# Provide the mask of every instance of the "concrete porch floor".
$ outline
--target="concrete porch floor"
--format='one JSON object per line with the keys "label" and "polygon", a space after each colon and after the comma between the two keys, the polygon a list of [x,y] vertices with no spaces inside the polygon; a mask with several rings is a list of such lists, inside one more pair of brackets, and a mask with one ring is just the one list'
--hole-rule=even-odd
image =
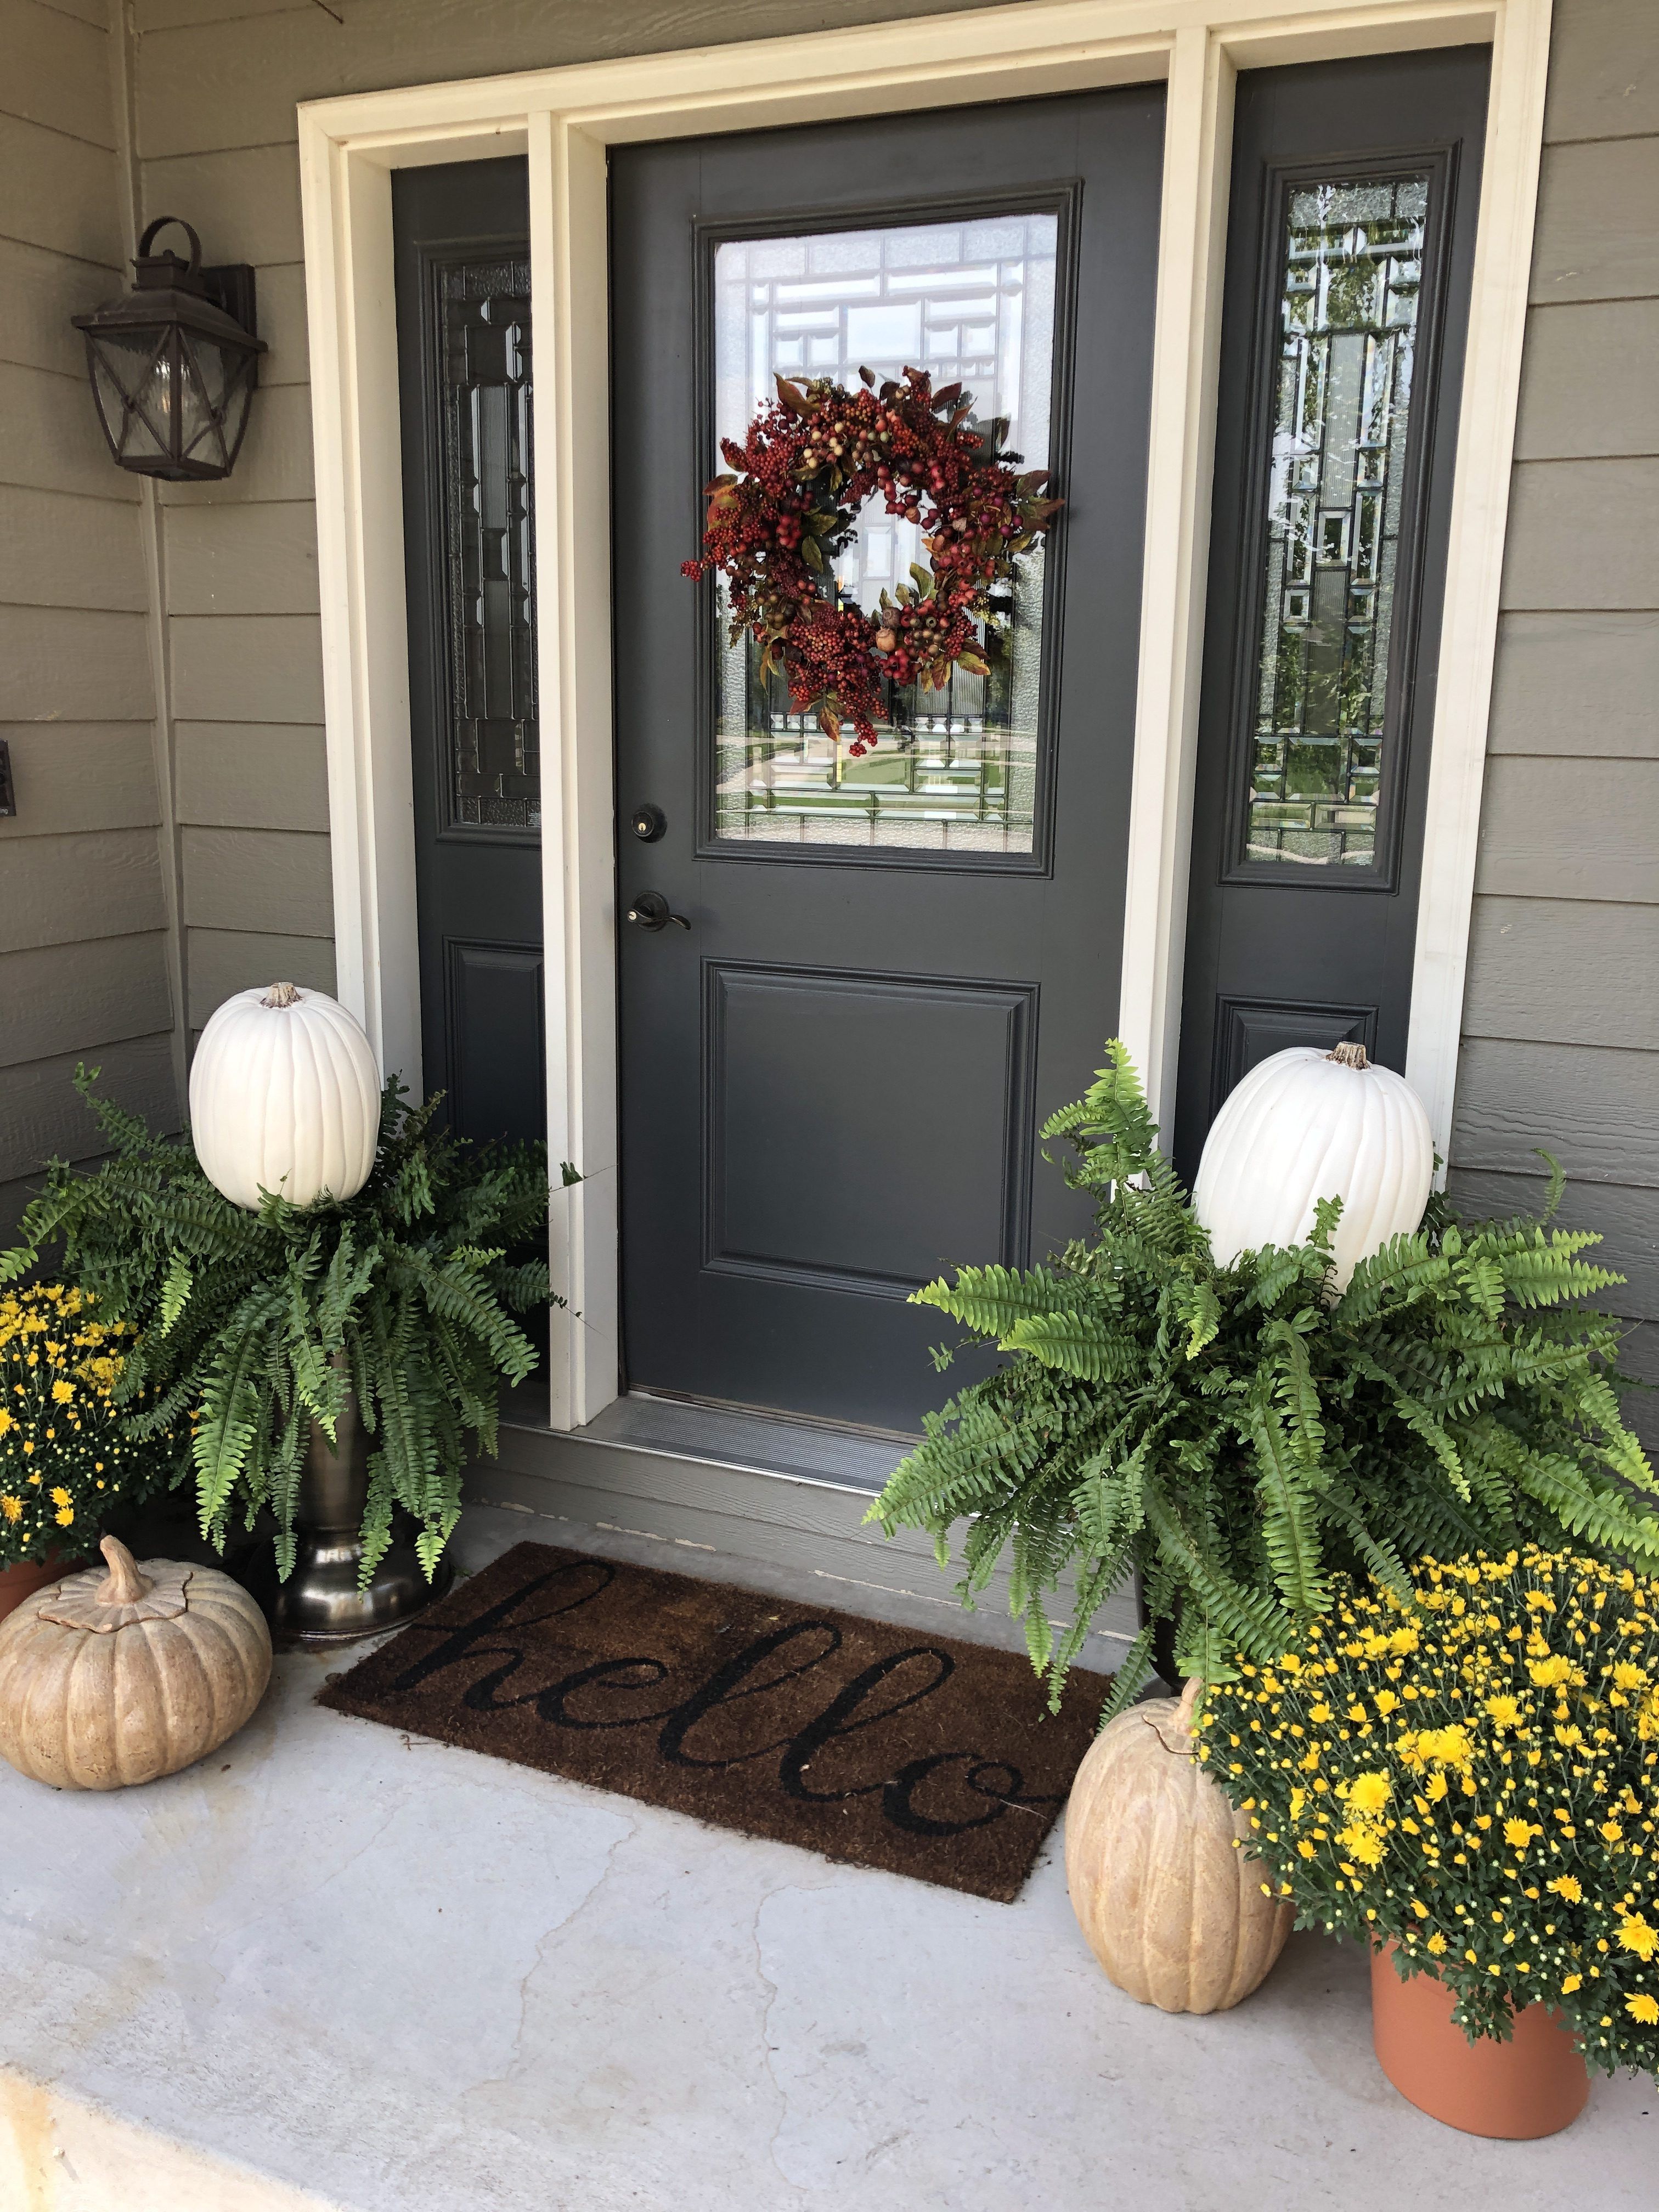
{"label": "concrete porch floor", "polygon": [[[1659,2191],[1659,2095],[1643,2081],[1597,2080],[1587,2114],[1565,2135],[1536,2145],[1487,2144],[1439,2128],[1395,2094],[1373,2060],[1364,1959],[1323,1938],[1297,1936],[1262,1991],[1235,2013],[1206,2020],[1163,2017],[1114,1990],[1084,1947],[1067,1905],[1057,1828],[1020,1900],[1005,1907],[810,1856],[316,1708],[313,1693],[337,1659],[289,1656],[250,1727],[206,1765],[148,1789],[106,1797],[59,1796],[0,1769],[0,2212],[1066,2212],[1133,2205],[1169,2212],[1319,2212],[1341,2200],[1391,2212],[1527,2212],[1572,2201],[1589,2212],[1649,2212]],[[472,1566],[526,1534],[790,1590],[788,1576],[512,1512],[475,1509],[457,1540]]]}

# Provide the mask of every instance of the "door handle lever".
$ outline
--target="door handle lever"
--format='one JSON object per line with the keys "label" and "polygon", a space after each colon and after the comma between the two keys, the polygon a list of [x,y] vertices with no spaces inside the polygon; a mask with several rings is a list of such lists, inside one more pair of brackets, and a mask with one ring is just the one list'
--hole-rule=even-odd
{"label": "door handle lever", "polygon": [[672,924],[690,932],[691,925],[688,919],[671,910],[665,897],[654,891],[647,891],[638,896],[626,911],[626,920],[651,933],[656,933]]}

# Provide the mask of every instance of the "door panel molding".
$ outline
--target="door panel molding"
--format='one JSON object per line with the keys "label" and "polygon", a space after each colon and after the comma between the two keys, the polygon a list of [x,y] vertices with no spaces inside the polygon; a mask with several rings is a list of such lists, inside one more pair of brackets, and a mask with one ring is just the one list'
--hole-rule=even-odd
{"label": "door panel molding", "polygon": [[[953,1258],[964,1205],[985,1217],[977,1255],[1016,1268],[1029,1263],[1030,1170],[1035,1138],[1038,986],[994,981],[732,960],[706,960],[702,971],[703,1218],[702,1266],[710,1272],[905,1299]],[[870,1156],[872,1212],[892,1220],[894,1241],[913,1244],[913,1265],[881,1272],[837,1266],[827,1254],[753,1249],[767,1242],[834,1243],[840,1223],[807,1219],[813,1146],[844,1137]],[[927,1182],[895,1149],[973,1145],[974,1157],[963,1158],[950,1212],[957,1226],[930,1240],[922,1223],[902,1224],[905,1199]],[[972,1024],[981,1042],[981,1062],[951,1085],[948,1098],[928,1098],[921,1069],[911,1081],[901,1054],[924,1023],[935,1032],[953,1026],[959,1051]],[[889,1016],[895,1032],[879,1063],[894,1096],[836,1097],[836,1074],[846,1079],[845,1031],[855,1010],[878,1022]],[[757,1065],[771,1073],[763,1128],[730,1127],[734,1073],[754,1077]],[[747,1066],[734,1069],[733,1018],[745,996],[751,1005]],[[792,1025],[787,1055],[768,1051]],[[794,1160],[776,1156],[779,1141],[799,1147]],[[979,1127],[964,1131],[963,1117],[979,1109]],[[869,1235],[869,1222],[851,1224],[851,1233]]]}
{"label": "door panel molding", "polygon": [[[470,1020],[475,1014],[498,1039],[517,1024],[528,1031],[530,1044],[520,1064],[526,1089],[541,1092],[545,1061],[545,981],[543,951],[522,944],[451,938],[444,939],[443,958],[447,1026],[451,1048],[449,1113],[456,1127],[507,1127],[505,1116],[488,1115],[475,1094],[488,1086],[486,1056],[468,1051]],[[513,1066],[500,1068],[501,1094],[511,1098],[515,1092]],[[494,998],[494,1022],[479,1001]],[[526,1061],[537,1063],[533,1078]],[[546,1120],[544,1099],[540,1118]]]}
{"label": "door panel molding", "polygon": [[1212,1121],[1239,1080],[1261,1060],[1279,1050],[1310,1044],[1327,1052],[1342,1040],[1360,1042],[1370,1054],[1376,1053],[1376,1006],[1222,995],[1217,1001],[1209,1112]]}
{"label": "door panel molding", "polygon": [[1130,872],[1127,884],[1120,1030],[1143,1065],[1155,1108],[1174,1096],[1232,85],[1235,70],[1379,52],[1491,41],[1494,46],[1451,534],[1407,1073],[1426,1102],[1443,1151],[1450,1127],[1540,146],[1551,0],[1032,0],[951,16],[947,42],[936,16],[302,103],[299,114],[336,931],[340,995],[362,1019],[383,1064],[418,1085],[418,992],[390,173],[394,167],[529,151],[532,291],[550,333],[536,386],[550,1154],[578,1160],[587,1180],[552,1201],[555,1283],[572,1313],[555,1319],[550,1381],[555,1427],[580,1426],[617,1388],[615,910],[611,763],[605,148],[611,144],[1168,78]]}

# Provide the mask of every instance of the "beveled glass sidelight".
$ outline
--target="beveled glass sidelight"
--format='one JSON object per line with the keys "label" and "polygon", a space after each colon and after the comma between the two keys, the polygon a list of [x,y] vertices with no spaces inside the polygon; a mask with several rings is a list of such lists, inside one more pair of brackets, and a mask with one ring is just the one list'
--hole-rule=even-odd
{"label": "beveled glass sidelight", "polygon": [[1261,617],[1244,861],[1339,870],[1376,867],[1401,527],[1428,201],[1427,175],[1297,184],[1287,193],[1279,270],[1278,388],[1271,426],[1270,477],[1260,586]]}
{"label": "beveled glass sidelight", "polygon": [[447,823],[453,829],[535,832],[541,826],[534,580],[530,277],[527,258],[441,261],[435,267],[441,425],[442,584],[448,647],[449,724],[445,763]]}
{"label": "beveled glass sidelight", "polygon": [[[213,480],[229,475],[246,432],[259,354],[267,349],[254,331],[253,270],[243,265],[203,270],[199,237],[191,226],[176,218],[160,217],[148,226],[139,241],[133,290],[71,320],[84,336],[94,401],[112,455],[123,468],[173,481]],[[189,262],[170,251],[151,252],[156,235],[169,226],[185,230],[191,245]]]}
{"label": "beveled glass sidelight", "polygon": [[[1018,211],[940,222],[722,242],[714,252],[715,437],[741,439],[750,419],[774,394],[775,374],[856,384],[860,366],[896,379],[908,365],[931,371],[935,386],[962,380],[980,420],[1009,418],[1008,444],[1030,469],[1049,465],[1058,219],[1053,211]],[[753,639],[728,643],[729,618],[723,591],[716,601],[718,683],[713,827],[718,838],[797,846],[843,846],[982,854],[1030,854],[1035,842],[1045,556],[1040,542],[1023,561],[1006,615],[1005,646],[984,678],[956,669],[945,688],[892,687],[875,750],[858,759],[793,706],[781,676],[762,679]],[[925,557],[919,529],[870,502],[838,566],[833,588],[869,611]]]}

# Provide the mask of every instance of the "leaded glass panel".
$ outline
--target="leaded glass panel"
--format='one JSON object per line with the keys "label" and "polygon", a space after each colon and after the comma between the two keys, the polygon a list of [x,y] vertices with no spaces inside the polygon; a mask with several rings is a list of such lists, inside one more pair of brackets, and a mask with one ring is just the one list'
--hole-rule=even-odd
{"label": "leaded glass panel", "polygon": [[1279,346],[1261,600],[1262,617],[1244,859],[1250,862],[1365,870],[1376,867],[1406,454],[1425,244],[1429,179],[1419,175],[1375,181],[1334,181],[1294,185],[1287,195],[1279,297]]}
{"label": "leaded glass panel", "polygon": [[530,289],[528,261],[515,258],[441,264],[436,270],[442,432],[443,586],[448,637],[449,719],[445,758],[446,817],[451,827],[534,831],[540,823],[532,518]]}
{"label": "leaded glass panel", "polygon": [[[1008,442],[1030,469],[1049,465],[1058,218],[1053,212],[1017,212],[891,228],[723,242],[715,251],[715,437],[741,438],[781,373],[855,383],[860,366],[896,379],[908,365],[930,370],[936,387],[960,380],[973,398],[977,418],[1009,417]],[[1006,646],[984,678],[956,670],[944,690],[890,686],[875,750],[859,759],[793,707],[781,677],[762,679],[752,640],[728,644],[725,599],[717,602],[718,692],[714,817],[717,836],[788,845],[849,845],[950,853],[1031,854],[1036,828],[1044,558],[1040,544],[1024,560],[1007,615]],[[833,588],[869,611],[926,557],[918,529],[871,503],[839,565]]]}

